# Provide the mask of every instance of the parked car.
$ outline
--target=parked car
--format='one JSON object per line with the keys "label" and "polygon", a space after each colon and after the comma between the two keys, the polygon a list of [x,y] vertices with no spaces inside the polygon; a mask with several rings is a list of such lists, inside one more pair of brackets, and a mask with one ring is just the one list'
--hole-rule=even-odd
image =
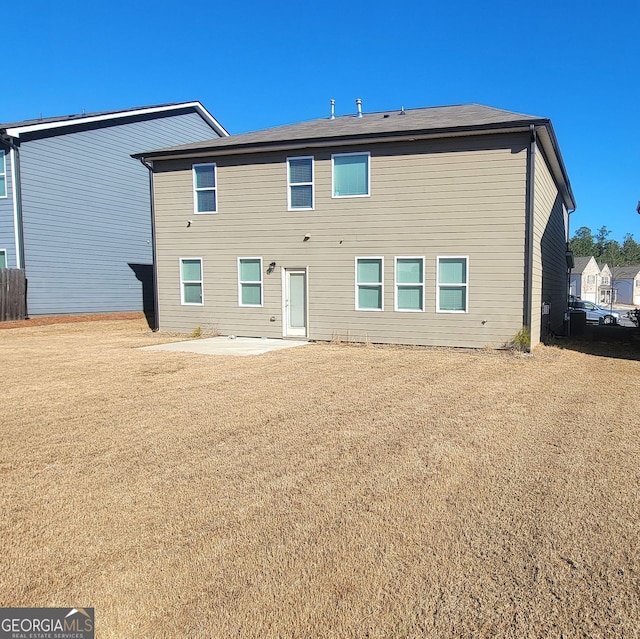
{"label": "parked car", "polygon": [[586,320],[589,322],[595,322],[603,324],[617,324],[620,317],[620,313],[609,309],[603,308],[589,301],[584,301],[579,300],[575,301],[570,301],[569,305],[571,309],[586,311]]}

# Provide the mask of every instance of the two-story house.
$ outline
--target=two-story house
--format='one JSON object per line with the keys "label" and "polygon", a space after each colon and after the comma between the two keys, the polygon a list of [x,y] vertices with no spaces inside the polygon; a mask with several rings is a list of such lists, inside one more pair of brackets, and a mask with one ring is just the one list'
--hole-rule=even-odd
{"label": "two-story house", "polygon": [[613,285],[612,271],[608,264],[599,265],[600,270],[599,277],[599,281],[597,297],[597,303],[605,305],[617,302],[616,301],[617,290]]}
{"label": "two-story house", "polygon": [[227,132],[198,101],[96,113],[91,113],[0,124],[0,268],[25,268],[28,286],[28,312],[32,315],[143,310],[143,297],[153,307],[151,209],[150,173],[130,155],[142,147],[165,146],[229,136]]}
{"label": "two-story house", "polygon": [[570,286],[569,293],[577,298],[595,303],[598,303],[598,291],[601,284],[601,269],[594,256],[588,257],[574,257],[574,266],[571,270],[570,279]]}
{"label": "two-story house", "polygon": [[613,282],[617,293],[615,301],[622,304],[640,306],[640,265],[632,265],[628,266],[616,267],[613,270],[614,281]]}
{"label": "two-story house", "polygon": [[472,104],[468,105],[380,112],[327,118],[134,155],[152,166],[154,187],[154,235],[156,243],[159,325],[162,330],[189,331],[197,326],[214,327],[221,333],[246,336],[299,337],[321,340],[345,339],[386,343],[475,347],[505,345],[525,326],[534,346],[547,329],[561,330],[568,283],[566,252],[569,213],[576,205],[550,120]]}

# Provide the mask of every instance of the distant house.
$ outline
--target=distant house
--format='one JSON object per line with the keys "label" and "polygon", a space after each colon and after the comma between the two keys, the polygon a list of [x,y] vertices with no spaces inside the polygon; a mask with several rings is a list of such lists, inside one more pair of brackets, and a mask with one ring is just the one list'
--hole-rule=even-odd
{"label": "distant house", "polygon": [[613,270],[613,285],[617,291],[617,296],[616,300],[618,303],[631,305],[640,306],[640,265],[616,267]]}
{"label": "distant house", "polygon": [[587,301],[598,303],[598,291],[600,284],[600,274],[601,270],[594,256],[588,257],[574,257],[574,266],[571,270],[569,294]]}
{"label": "distant house", "polygon": [[612,272],[608,264],[599,264],[600,271],[599,278],[599,282],[597,300],[597,304],[608,304],[616,302],[617,289],[613,285]]}
{"label": "distant house", "polygon": [[568,285],[567,248],[568,214],[576,205],[550,120],[477,105],[463,105],[332,117],[134,155],[153,165],[160,329],[187,332],[198,326],[214,326],[223,334],[369,341],[387,343],[475,347],[505,345],[524,327],[531,331],[531,345],[537,344],[547,329],[562,330]]}
{"label": "distant house", "polygon": [[227,132],[198,101],[60,117],[0,124],[0,268],[25,268],[28,282],[28,311],[30,315],[143,310],[143,293],[152,298],[152,245],[149,171],[129,155],[140,148],[178,144],[228,136]]}

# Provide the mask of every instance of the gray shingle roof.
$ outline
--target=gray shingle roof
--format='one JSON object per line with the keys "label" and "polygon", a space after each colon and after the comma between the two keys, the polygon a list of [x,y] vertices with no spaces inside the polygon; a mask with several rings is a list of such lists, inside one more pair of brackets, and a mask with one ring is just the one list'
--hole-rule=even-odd
{"label": "gray shingle roof", "polygon": [[283,143],[330,141],[342,138],[355,139],[373,137],[385,137],[422,132],[427,133],[484,128],[499,128],[510,125],[534,124],[548,124],[548,119],[506,111],[476,104],[407,109],[403,115],[399,110],[364,114],[361,118],[354,115],[339,116],[334,119],[324,118],[251,132],[218,139],[136,154],[151,159],[155,156],[166,155],[178,155],[183,152],[210,150],[214,151],[241,147],[247,150]]}
{"label": "gray shingle roof", "polygon": [[633,265],[629,266],[614,267],[611,269],[614,280],[629,279],[633,279],[637,276],[640,271],[640,265]]}
{"label": "gray shingle roof", "polygon": [[0,123],[0,129],[12,128],[42,124],[75,121],[82,121],[83,119],[130,112],[139,110],[165,107],[172,106],[179,106],[179,103],[165,103],[167,104],[150,105],[110,111],[106,111],[85,113],[41,118],[20,121],[7,123]]}
{"label": "gray shingle roof", "polygon": [[119,110],[95,112],[26,120],[9,123],[0,123],[0,132],[6,133],[17,138],[22,134],[38,131],[62,129],[84,124],[93,124],[97,122],[115,121],[128,117],[151,115],[159,116],[163,114],[169,115],[184,109],[193,109],[219,134],[226,137],[228,133],[203,106],[200,102],[194,101],[190,102],[173,103],[145,106]]}
{"label": "gray shingle roof", "polygon": [[582,273],[592,258],[591,256],[587,257],[574,257],[574,268],[570,269],[573,274]]}

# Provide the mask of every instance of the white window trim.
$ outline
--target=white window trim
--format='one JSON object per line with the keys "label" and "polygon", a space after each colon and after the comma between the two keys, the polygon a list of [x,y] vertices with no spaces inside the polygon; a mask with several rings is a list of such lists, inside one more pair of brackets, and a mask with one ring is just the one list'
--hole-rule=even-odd
{"label": "white window trim", "polygon": [[[355,288],[355,308],[357,311],[372,312],[380,312],[384,310],[384,257],[380,256],[356,256],[354,266],[355,274],[354,272]],[[381,260],[381,274],[382,280],[378,283],[364,283],[360,284],[358,281],[358,260],[375,260]],[[365,286],[381,286],[381,308],[360,308],[358,302],[359,297],[358,292],[360,285]]]}
{"label": "white window trim", "polygon": [[0,249],[0,256],[4,254],[5,268],[9,268],[8,264],[8,260],[7,249]]}
{"label": "white window trim", "polygon": [[[180,257],[179,261],[180,287],[181,305],[190,306],[204,306],[204,286],[203,281],[204,277],[203,266],[203,259],[200,257]],[[183,261],[200,261],[200,266],[201,276],[200,280],[183,280],[183,273],[182,269]],[[184,290],[184,283],[199,283],[201,287],[201,302],[199,303],[185,301]]]}
{"label": "white window trim", "polygon": [[0,156],[2,164],[0,166],[0,177],[4,177],[4,195],[0,195],[0,199],[4,199],[8,198],[7,168],[7,155],[5,149],[0,149]]}
{"label": "white window trim", "polygon": [[[194,214],[199,215],[209,215],[218,213],[219,207],[219,203],[217,187],[218,182],[217,175],[217,167],[216,163],[194,163],[192,166],[193,194],[194,206]],[[203,167],[201,166],[213,167],[214,175],[214,187],[202,187],[198,188],[196,185],[196,167]],[[205,191],[215,191],[215,210],[211,211],[198,211],[198,201],[197,196],[198,192],[202,192]]]}
{"label": "white window trim", "polygon": [[[243,307],[252,307],[256,308],[263,307],[264,303],[264,291],[263,262],[262,257],[256,257],[245,256],[237,258],[238,297],[238,306]],[[254,284],[259,283],[256,281],[242,281],[240,275],[241,271],[240,266],[241,260],[259,260],[260,268],[260,281],[259,279],[260,289],[260,296],[261,304],[246,304],[242,303],[242,284]]]}
{"label": "white window trim", "polygon": [[[331,159],[331,177],[332,181],[331,186],[332,199],[355,198],[365,198],[371,196],[371,155],[369,151],[364,152],[340,153],[332,154]],[[335,170],[335,165],[334,160],[336,157],[355,156],[362,156],[367,155],[367,185],[368,191],[366,194],[352,195],[335,195],[335,182],[334,178]]]}
{"label": "white window trim", "polygon": [[[398,312],[403,312],[416,313],[425,312],[425,267],[426,261],[424,256],[396,256],[394,259],[394,283],[395,287],[394,296],[394,310]],[[398,269],[398,260],[408,260],[406,259],[417,260],[422,260],[422,283],[398,283],[397,279]],[[414,288],[421,285],[422,291],[422,309],[402,309],[398,308],[398,292],[399,288],[408,287]]]}
{"label": "white window trim", "polygon": [[[439,313],[466,314],[469,312],[469,257],[464,255],[442,255],[436,257],[436,312]],[[466,283],[448,284],[441,285],[439,279],[440,259],[464,259],[466,264],[465,277]],[[440,289],[442,285],[444,288],[465,286],[465,296],[466,306],[465,310],[456,310],[440,309]]]}
{"label": "white window trim", "polygon": [[[315,174],[315,167],[314,156],[291,156],[286,158],[287,174],[287,187],[288,209],[290,211],[294,211],[315,210],[315,188],[314,184]],[[305,159],[311,159],[311,182],[300,182],[292,184],[290,180],[290,160],[302,160]],[[311,186],[311,192],[312,196],[311,207],[292,207],[291,202],[291,186]]]}

